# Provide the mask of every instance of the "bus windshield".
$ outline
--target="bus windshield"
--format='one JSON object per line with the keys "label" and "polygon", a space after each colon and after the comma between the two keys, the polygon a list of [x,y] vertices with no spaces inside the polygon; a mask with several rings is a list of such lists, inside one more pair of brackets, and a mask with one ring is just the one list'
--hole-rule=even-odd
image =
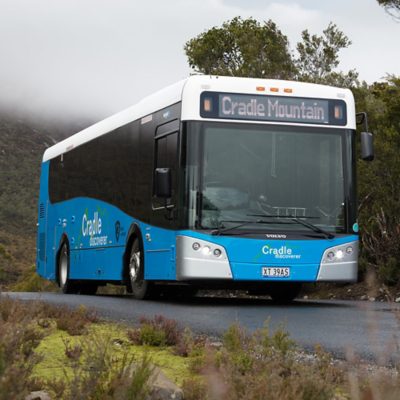
{"label": "bus windshield", "polygon": [[288,127],[254,124],[203,123],[199,133],[201,154],[199,167],[201,200],[198,215],[199,227],[206,229],[229,229],[236,224],[242,228],[258,230],[303,231],[313,226],[328,232],[345,233],[345,166],[346,141],[345,130],[313,127]]}

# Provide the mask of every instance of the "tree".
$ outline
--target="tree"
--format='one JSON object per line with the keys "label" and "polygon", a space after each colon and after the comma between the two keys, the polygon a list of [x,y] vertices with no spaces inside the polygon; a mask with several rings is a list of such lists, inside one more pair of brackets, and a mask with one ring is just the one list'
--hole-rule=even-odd
{"label": "tree", "polygon": [[275,23],[270,20],[262,24],[251,18],[243,20],[239,16],[222,24],[222,27],[214,27],[192,39],[187,42],[184,48],[191,68],[198,72],[206,74],[268,78],[289,79],[295,76],[296,69],[289,48],[288,39],[277,27]]}
{"label": "tree", "polygon": [[377,0],[379,4],[380,5],[384,7],[386,11],[396,19],[400,20],[400,0]]}
{"label": "tree", "polygon": [[382,281],[389,284],[394,284],[400,281],[400,187],[398,180],[400,173],[400,160],[398,156],[400,149],[400,77],[388,76],[386,82],[375,83],[369,86],[365,84],[355,89],[354,93],[358,110],[367,111],[370,129],[374,132],[376,157],[373,163],[358,162],[358,189],[360,226],[362,226],[361,235],[362,249],[361,256],[362,264],[373,267]]}
{"label": "tree", "polygon": [[291,53],[287,37],[280,31],[275,23],[270,20],[262,24],[251,18],[243,20],[239,16],[222,24],[222,27],[213,27],[187,42],[184,48],[191,68],[198,72],[208,74],[265,78],[288,79],[322,83],[344,87],[351,87],[356,84],[358,75],[354,69],[346,73],[334,71],[339,63],[338,54],[340,50],[349,46],[351,42],[344,33],[339,30],[336,25],[331,23],[323,32],[323,36],[311,35],[306,29],[302,34],[302,41],[297,44],[298,59]]}
{"label": "tree", "polygon": [[357,81],[358,74],[354,69],[346,73],[333,71],[339,64],[339,58],[338,54],[340,50],[349,46],[351,42],[345,34],[339,30],[335,24],[330,23],[324,31],[322,36],[312,35],[306,29],[302,33],[302,42],[297,43],[297,50],[299,55],[296,61],[296,65],[298,69],[298,79],[303,81],[328,84],[345,87],[352,87]]}

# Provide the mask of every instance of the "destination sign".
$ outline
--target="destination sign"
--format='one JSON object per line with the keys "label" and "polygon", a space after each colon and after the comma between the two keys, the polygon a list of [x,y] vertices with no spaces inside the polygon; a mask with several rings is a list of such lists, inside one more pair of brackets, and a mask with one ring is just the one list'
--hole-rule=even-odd
{"label": "destination sign", "polygon": [[290,122],[294,123],[346,125],[346,107],[344,101],[340,100],[312,99],[304,98],[262,95],[232,94],[228,93],[203,92],[202,96],[201,117],[229,119]]}

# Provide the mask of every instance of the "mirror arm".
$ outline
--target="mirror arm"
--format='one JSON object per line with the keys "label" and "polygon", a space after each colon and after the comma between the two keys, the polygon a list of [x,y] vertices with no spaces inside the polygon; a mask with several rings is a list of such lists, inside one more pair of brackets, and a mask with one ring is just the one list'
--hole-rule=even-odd
{"label": "mirror arm", "polygon": [[364,126],[364,130],[367,132],[369,132],[368,125],[368,117],[366,112],[358,112],[360,113],[356,113],[356,118],[359,117],[360,117],[360,120],[355,122],[357,122],[357,125],[359,125],[363,124]]}

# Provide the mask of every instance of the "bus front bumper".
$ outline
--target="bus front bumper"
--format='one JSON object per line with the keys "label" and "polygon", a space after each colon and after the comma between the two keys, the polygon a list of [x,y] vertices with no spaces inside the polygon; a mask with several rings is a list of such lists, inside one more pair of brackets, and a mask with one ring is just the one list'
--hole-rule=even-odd
{"label": "bus front bumper", "polygon": [[[230,262],[226,249],[221,245],[201,239],[181,235],[177,236],[176,249],[176,279],[179,281],[204,280],[257,281],[282,281],[313,282],[317,281],[326,282],[353,282],[357,281],[358,266],[357,262],[358,254],[358,242],[353,242],[338,246],[327,248],[323,254],[320,263],[291,264],[290,261],[286,263],[268,263],[272,267],[290,267],[290,278],[266,278],[262,276],[262,270],[266,263]],[[328,255],[344,253],[351,244],[353,250],[352,254],[341,259],[334,258],[330,261]]]}

